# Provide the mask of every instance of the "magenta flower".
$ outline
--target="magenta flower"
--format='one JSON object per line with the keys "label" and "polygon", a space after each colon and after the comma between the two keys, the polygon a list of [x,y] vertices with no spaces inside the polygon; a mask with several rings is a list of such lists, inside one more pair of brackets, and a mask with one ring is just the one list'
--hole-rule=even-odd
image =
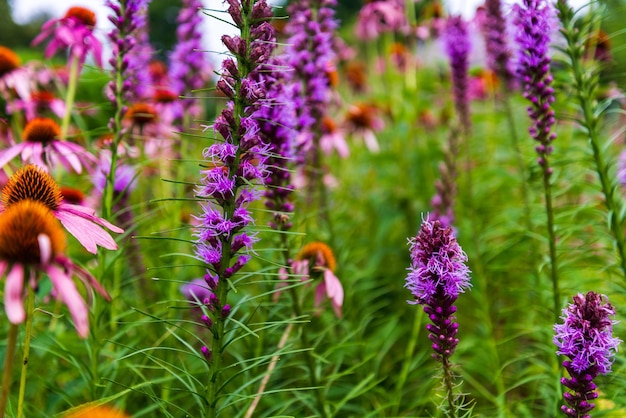
{"label": "magenta flower", "polygon": [[573,298],[573,303],[563,310],[563,323],[554,325],[555,334],[554,343],[558,347],[557,354],[566,356],[570,359],[562,363],[567,370],[571,378],[562,378],[561,383],[573,392],[564,392],[564,398],[569,406],[564,405],[560,408],[566,416],[579,418],[589,417],[588,413],[596,406],[589,401],[599,397],[593,380],[600,374],[608,374],[611,370],[611,366],[619,344],[621,340],[613,336],[613,326],[616,322],[609,318],[615,315],[615,310],[605,295],[589,292],[585,295],[579,294]]}
{"label": "magenta flower", "polygon": [[471,49],[471,45],[466,22],[459,16],[452,16],[447,21],[445,32],[445,42],[446,52],[449,58],[453,85],[455,106],[461,125],[465,132],[469,132],[471,126],[471,122],[469,106],[469,76],[468,72],[469,66],[469,53]]}
{"label": "magenta flower", "polygon": [[445,227],[438,221],[431,222],[427,219],[423,221],[421,228],[417,236],[410,240],[411,264],[405,285],[412,293],[415,299],[408,303],[424,305],[424,310],[428,315],[433,324],[429,324],[427,328],[430,333],[429,337],[432,342],[432,347],[435,352],[434,357],[445,363],[454,351],[458,343],[456,336],[458,328],[454,315],[456,308],[454,304],[460,293],[471,287],[468,267],[466,265],[467,257],[457,242],[451,227]]}
{"label": "magenta flower", "polygon": [[53,286],[54,294],[67,305],[79,336],[85,338],[88,334],[88,308],[72,279],[72,275],[78,277],[88,288],[92,288],[110,301],[108,294],[91,274],[75,264],[63,254],[65,243],[65,235],[54,215],[43,202],[26,199],[14,203],[0,212],[0,276],[5,276],[4,301],[8,320],[15,324],[22,323],[26,317],[23,302],[26,284],[37,289],[37,281],[40,273],[48,274]]}
{"label": "magenta flower", "polygon": [[360,10],[355,28],[355,33],[360,39],[371,40],[378,38],[382,33],[393,33],[408,34],[410,27],[406,17],[404,2],[400,0],[381,0],[370,2],[364,5],[362,9]]}
{"label": "magenta flower", "polygon": [[123,233],[122,229],[96,216],[93,209],[82,206],[64,202],[61,192],[56,182],[43,168],[35,165],[27,165],[14,173],[2,190],[0,205],[0,213],[7,211],[10,207],[23,200],[30,200],[37,201],[45,205],[72,235],[90,252],[96,254],[98,245],[111,250],[117,249],[117,244],[108,232],[101,227],[105,227],[116,233]]}
{"label": "magenta flower", "polygon": [[4,166],[19,154],[23,163],[31,163],[36,164],[47,170],[51,166],[60,163],[69,171],[73,170],[78,173],[82,172],[83,165],[90,169],[97,162],[96,158],[79,145],[72,142],[59,139],[60,133],[60,128],[54,120],[47,118],[35,118],[27,123],[22,134],[23,141],[12,146],[0,152],[0,168]]}
{"label": "magenta flower", "polygon": [[70,56],[77,58],[80,66],[84,64],[87,54],[91,52],[97,66],[102,67],[102,47],[99,40],[93,35],[93,30],[96,24],[96,16],[94,12],[84,7],[75,6],[68,9],[64,17],[50,20],[43,25],[41,33],[33,40],[32,44],[35,45],[50,37],[52,38],[45,50],[45,55],[48,59],[61,49],[70,48]]}

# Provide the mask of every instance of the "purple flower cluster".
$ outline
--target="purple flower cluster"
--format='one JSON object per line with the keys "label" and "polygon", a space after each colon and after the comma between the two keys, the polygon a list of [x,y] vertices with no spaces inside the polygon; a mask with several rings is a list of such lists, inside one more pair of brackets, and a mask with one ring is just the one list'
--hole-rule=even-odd
{"label": "purple flower cluster", "polygon": [[322,118],[331,100],[330,89],[331,85],[328,73],[336,58],[333,36],[338,24],[334,17],[335,13],[333,8],[336,4],[336,0],[306,0],[291,3],[288,10],[291,17],[284,30],[289,36],[285,50],[286,63],[293,69],[293,82],[297,84],[299,91],[296,92],[295,103],[297,121],[296,128],[299,134],[296,146],[299,155],[298,159],[305,159],[308,152],[313,147],[314,133],[314,127],[321,123]]}
{"label": "purple flower cluster", "polygon": [[380,0],[367,3],[362,7],[359,13],[357,22],[355,26],[355,33],[359,39],[372,40],[377,38],[384,33],[392,33],[409,34],[410,26],[406,17],[404,1],[400,0]]}
{"label": "purple flower cluster", "polygon": [[558,349],[556,354],[567,356],[570,360],[564,361],[563,365],[568,371],[570,378],[562,378],[561,383],[573,392],[564,393],[564,398],[569,406],[563,405],[560,409],[569,417],[589,417],[588,412],[592,410],[595,405],[589,401],[597,398],[596,386],[592,381],[600,374],[608,374],[611,370],[611,365],[618,346],[621,341],[613,336],[612,326],[615,322],[609,318],[615,315],[615,310],[604,295],[589,292],[585,295],[579,294],[573,298],[573,303],[563,310],[563,323],[554,325],[555,334],[554,342]]}
{"label": "purple flower cluster", "polygon": [[265,102],[256,113],[262,137],[265,143],[269,144],[269,154],[267,162],[268,176],[264,193],[266,207],[274,212],[274,219],[269,225],[274,229],[287,230],[291,228],[292,224],[289,219],[289,214],[294,209],[290,196],[294,188],[291,182],[291,173],[288,166],[294,159],[293,147],[296,134],[295,128],[296,116],[293,101],[296,88],[295,84],[288,81],[288,74],[285,70],[287,67],[284,61],[284,56],[273,59],[258,72],[259,81],[263,83],[267,90]]}
{"label": "purple flower cluster", "polygon": [[502,13],[502,6],[500,0],[486,0],[485,4],[486,8],[484,20],[481,25],[481,29],[485,38],[487,57],[487,63],[489,67],[500,79],[503,83],[505,88],[510,89],[514,88],[515,80],[514,69],[512,68],[511,51],[508,46],[507,37],[507,25]]}
{"label": "purple flower cluster", "polygon": [[471,124],[470,117],[468,88],[469,78],[468,74],[469,64],[468,57],[471,47],[468,35],[467,25],[461,16],[451,16],[447,22],[445,32],[445,44],[446,52],[449,58],[451,67],[455,106],[463,129],[468,132]]}
{"label": "purple flower cluster", "polygon": [[135,62],[136,57],[131,52],[137,43],[136,35],[145,26],[148,0],[121,0],[117,3],[107,0],[105,5],[112,10],[113,14],[108,17],[115,27],[108,34],[112,48],[112,55],[109,61],[115,74],[124,74],[124,81],[119,84],[114,76],[108,87],[107,96],[112,103],[116,111],[121,104],[117,102],[121,97],[126,101],[135,96],[136,83],[133,82],[134,73],[147,63],[143,62],[139,63]]}
{"label": "purple flower cluster", "polygon": [[543,0],[523,0],[522,5],[514,4],[515,22],[517,28],[516,41],[519,46],[519,54],[518,71],[523,87],[524,97],[532,103],[528,108],[528,114],[532,121],[532,125],[529,132],[533,138],[541,144],[535,148],[539,156],[538,162],[545,170],[547,175],[551,175],[551,168],[548,167],[547,158],[552,151],[551,142],[556,138],[556,134],[550,131],[555,122],[554,110],[550,108],[554,100],[554,90],[551,86],[553,79],[550,73],[550,64],[551,60],[548,53],[553,20],[553,10],[550,4]]}
{"label": "purple flower cluster", "polygon": [[432,347],[435,352],[434,357],[440,361],[446,361],[454,351],[458,343],[456,336],[458,328],[454,315],[456,308],[454,304],[459,295],[471,286],[469,277],[470,271],[466,265],[467,257],[457,242],[451,227],[445,227],[438,221],[424,220],[417,236],[410,240],[411,264],[405,285],[412,293],[415,300],[408,303],[424,305],[424,309],[432,323],[427,325],[427,329],[430,333],[429,338],[432,343]]}
{"label": "purple flower cluster", "polygon": [[243,249],[250,251],[257,237],[243,230],[254,221],[246,207],[259,196],[252,187],[256,184],[263,184],[268,175],[266,164],[269,146],[262,141],[257,115],[266,95],[265,87],[255,74],[259,66],[267,62],[275,46],[274,28],[266,21],[273,15],[265,0],[253,3],[228,0],[228,11],[236,25],[241,29],[245,26],[249,27],[250,38],[224,35],[222,41],[234,57],[225,59],[223,63],[223,73],[216,86],[231,100],[215,121],[213,128],[223,139],[208,147],[203,154],[207,165],[202,173],[201,184],[197,193],[198,197],[205,200],[202,214],[196,217],[200,225],[196,237],[196,256],[207,265],[207,283],[212,291],[216,291],[220,280],[232,276],[249,261],[250,255],[236,255]]}
{"label": "purple flower cluster", "polygon": [[[178,42],[169,57],[170,62],[169,75],[174,93],[180,96],[201,88],[205,85],[208,66],[205,54],[202,50],[202,33],[201,29],[202,19],[200,12],[203,5],[200,0],[183,0],[177,20],[178,25],[176,33]],[[185,99],[183,103],[183,109],[175,117],[179,118],[190,111],[195,112],[192,116],[199,117],[197,99]]]}

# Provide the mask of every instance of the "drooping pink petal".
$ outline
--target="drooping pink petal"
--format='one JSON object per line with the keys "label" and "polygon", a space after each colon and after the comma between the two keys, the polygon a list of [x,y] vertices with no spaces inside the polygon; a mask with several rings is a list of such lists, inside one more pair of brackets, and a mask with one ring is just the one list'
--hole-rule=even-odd
{"label": "drooping pink petal", "polygon": [[343,288],[340,281],[333,273],[333,272],[327,269],[324,273],[324,280],[326,287],[326,293],[331,300],[334,310],[338,317],[341,317],[341,309],[343,302],[344,297],[344,293]]}
{"label": "drooping pink petal", "polygon": [[111,250],[117,249],[117,245],[115,241],[109,233],[89,219],[85,219],[84,217],[76,216],[66,211],[61,210],[57,210],[54,215],[70,233],[91,253],[96,254],[98,245]]}
{"label": "drooping pink petal", "polygon": [[[70,259],[63,255],[57,255],[55,258],[55,262],[59,265],[63,267],[65,271],[72,271],[76,277],[78,277],[85,286],[90,289],[94,289],[96,291],[106,299],[109,303],[112,300],[111,297],[100,283],[96,279],[93,275],[79,265],[73,263]],[[90,292],[88,292],[88,296],[90,297]]]}
{"label": "drooping pink petal", "polygon": [[87,306],[82,298],[70,276],[54,265],[48,265],[46,270],[52,282],[58,296],[67,305],[73,320],[79,336],[85,339],[88,335],[89,330],[88,321],[88,311]]}
{"label": "drooping pink petal", "polygon": [[39,234],[37,238],[39,246],[40,254],[40,260],[41,264],[45,266],[45,265],[49,264],[51,257],[52,253],[51,242],[50,237],[44,234]]}
{"label": "drooping pink petal", "polygon": [[314,307],[317,308],[319,307],[326,296],[326,282],[324,281],[320,281],[315,290],[315,294]]}
{"label": "drooping pink petal", "polygon": [[60,206],[60,209],[65,212],[87,219],[93,222],[105,227],[113,232],[119,233],[123,233],[124,230],[110,223],[104,219],[95,216],[95,210],[91,208],[83,206],[66,203],[62,203]]}
{"label": "drooping pink petal", "polygon": [[5,304],[5,310],[8,318],[11,323],[16,324],[22,323],[25,320],[26,316],[23,304],[24,269],[22,265],[18,263],[15,263],[10,270],[6,277],[4,290],[5,294],[4,298]]}
{"label": "drooping pink petal", "polygon": [[12,160],[18,155],[22,152],[27,143],[20,143],[11,147],[0,152],[0,168],[4,167],[8,163]]}

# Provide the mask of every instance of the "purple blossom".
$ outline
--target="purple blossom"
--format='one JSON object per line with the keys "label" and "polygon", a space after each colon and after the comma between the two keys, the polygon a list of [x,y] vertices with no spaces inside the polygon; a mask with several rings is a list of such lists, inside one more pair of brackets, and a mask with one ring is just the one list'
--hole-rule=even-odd
{"label": "purple blossom", "polygon": [[[177,20],[178,26],[176,32],[178,42],[169,57],[169,76],[174,93],[179,96],[188,95],[194,90],[202,88],[206,82],[206,76],[209,72],[208,63],[205,54],[202,50],[202,18],[200,14],[203,6],[201,0],[183,0]],[[190,114],[194,117],[200,117],[198,99],[186,98],[183,102],[183,107],[175,117],[182,118],[183,114]]]}
{"label": "purple blossom", "polygon": [[573,298],[573,303],[563,310],[563,323],[554,325],[555,334],[554,343],[558,347],[557,354],[567,356],[569,360],[564,361],[563,365],[568,371],[570,378],[562,378],[561,383],[573,392],[565,392],[564,398],[569,406],[563,405],[560,409],[569,417],[588,417],[588,412],[596,406],[588,401],[597,398],[596,386],[592,381],[600,374],[608,374],[611,370],[611,365],[621,339],[613,337],[612,327],[616,322],[609,318],[615,315],[615,310],[605,295],[589,292],[585,295],[579,294]]}
{"label": "purple blossom", "polygon": [[538,162],[544,169],[547,176],[553,171],[548,167],[547,158],[552,151],[551,142],[556,138],[556,134],[551,132],[555,121],[554,110],[550,107],[554,100],[554,90],[551,86],[553,79],[550,73],[550,64],[551,60],[548,54],[553,21],[553,8],[544,0],[523,0],[522,5],[514,4],[515,20],[517,28],[516,40],[519,48],[518,73],[521,79],[525,98],[532,102],[528,109],[528,114],[532,122],[529,132],[533,138],[540,144],[535,148],[539,156]]}
{"label": "purple blossom", "polygon": [[469,131],[471,123],[470,119],[468,86],[469,82],[468,72],[469,66],[468,56],[471,48],[466,23],[461,16],[453,16],[448,19],[445,31],[445,44],[446,52],[449,58],[451,67],[455,106],[462,126],[465,131]]}
{"label": "purple blossom", "polygon": [[504,84],[505,88],[512,89],[515,84],[515,80],[514,69],[512,68],[511,51],[508,46],[507,33],[507,23],[502,13],[502,5],[500,0],[486,0],[485,5],[486,7],[484,19],[480,25],[485,39],[487,56],[487,63],[489,67],[500,79]]}
{"label": "purple blossom", "polygon": [[[212,126],[215,132],[222,136],[223,141],[217,141],[202,152],[207,166],[202,172],[201,182],[197,190],[197,196],[204,201],[201,214],[194,217],[198,222],[195,247],[196,257],[207,264],[207,272],[218,284],[221,279],[230,277],[245,265],[251,258],[247,255],[236,255],[241,250],[252,251],[252,245],[257,239],[255,235],[242,231],[255,221],[246,207],[260,195],[254,191],[255,185],[263,185],[268,175],[266,164],[269,147],[262,140],[259,125],[259,118],[266,94],[265,85],[258,73],[259,68],[265,64],[275,47],[273,28],[264,20],[271,15],[271,10],[264,0],[255,3],[251,9],[243,9],[241,4],[234,0],[230,0],[228,11],[236,24],[243,25],[243,20],[249,21],[250,39],[245,40],[237,36],[224,35],[223,40],[228,49],[238,59],[227,58],[222,65],[223,71],[221,81],[231,87],[232,99],[225,107]],[[246,63],[240,68],[237,63]]]}
{"label": "purple blossom", "polygon": [[288,165],[294,158],[294,148],[296,117],[293,99],[296,88],[295,84],[288,82],[287,68],[282,58],[276,58],[266,65],[264,71],[257,72],[267,89],[266,97],[263,106],[257,111],[260,133],[265,142],[269,145],[267,162],[268,176],[266,182],[267,187],[264,191],[265,203],[267,208],[274,211],[274,218],[270,225],[274,229],[289,230],[292,225],[289,219],[289,214],[293,209],[293,205],[289,198],[294,188],[291,184],[291,175]]}
{"label": "purple blossom", "polygon": [[[109,61],[115,74],[123,74],[124,82],[118,83],[115,76],[108,85],[107,96],[117,111],[119,105],[118,101],[121,97],[126,103],[133,97],[141,95],[133,89],[137,88],[136,73],[147,66],[144,54],[131,53],[140,41],[139,36],[146,24],[146,17],[149,0],[120,0],[116,2],[107,0],[105,5],[111,9],[113,13],[109,18],[115,27],[108,34],[112,49],[112,55]],[[145,47],[145,39],[143,47]]]}
{"label": "purple blossom", "polygon": [[417,236],[410,240],[411,264],[405,285],[412,293],[415,300],[408,303],[424,305],[424,309],[432,323],[427,325],[427,329],[430,333],[429,338],[432,342],[432,347],[435,352],[434,357],[439,360],[445,362],[454,351],[458,342],[456,336],[458,328],[454,315],[456,308],[454,304],[459,294],[470,287],[470,271],[466,265],[467,257],[457,242],[450,227],[445,227],[438,221],[424,220]]}
{"label": "purple blossom", "polygon": [[292,3],[288,10],[291,17],[284,30],[289,36],[285,50],[285,61],[289,67],[293,68],[292,79],[296,86],[294,101],[296,115],[297,147],[298,163],[304,163],[308,157],[316,136],[315,127],[319,125],[331,101],[330,87],[331,87],[328,71],[336,58],[333,36],[338,23],[334,16],[335,0],[307,0]]}

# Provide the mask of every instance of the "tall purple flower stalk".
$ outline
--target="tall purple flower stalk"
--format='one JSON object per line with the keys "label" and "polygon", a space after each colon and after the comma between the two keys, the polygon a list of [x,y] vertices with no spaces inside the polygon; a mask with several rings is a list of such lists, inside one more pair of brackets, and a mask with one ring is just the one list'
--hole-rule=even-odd
{"label": "tall purple flower stalk", "polygon": [[518,73],[523,85],[523,96],[532,103],[528,108],[528,114],[532,122],[529,133],[539,144],[536,148],[539,158],[538,162],[543,168],[547,177],[553,172],[548,163],[548,157],[552,150],[551,142],[556,138],[556,134],[551,130],[555,122],[554,110],[550,106],[555,101],[554,90],[551,86],[553,79],[549,69],[551,60],[548,54],[553,21],[553,8],[544,0],[523,0],[522,5],[514,4],[515,20],[517,27],[516,40],[519,46]]}
{"label": "tall purple flower stalk", "polygon": [[499,78],[505,88],[510,90],[514,88],[515,84],[515,76],[511,58],[512,52],[508,46],[507,33],[507,23],[502,12],[502,5],[500,0],[486,0],[485,4],[486,8],[486,15],[481,27],[485,40],[487,56],[487,63],[489,67]]}
{"label": "tall purple flower stalk", "polygon": [[532,138],[539,143],[535,148],[539,156],[538,161],[543,173],[543,180],[544,196],[547,218],[548,239],[551,264],[550,272],[553,290],[553,309],[556,320],[560,309],[560,304],[556,247],[556,240],[550,179],[553,170],[549,163],[548,157],[553,149],[551,144],[557,135],[551,131],[555,121],[555,115],[551,105],[554,101],[554,91],[551,85],[553,79],[550,73],[550,58],[548,53],[553,20],[553,10],[550,4],[545,0],[523,0],[521,4],[514,5],[515,23],[517,28],[516,39],[519,48],[518,73],[522,83],[524,97],[529,100],[528,114],[531,120],[531,126],[529,132]]}
{"label": "tall purple flower stalk", "polygon": [[613,324],[616,322],[609,318],[615,315],[615,310],[605,295],[589,292],[585,295],[579,294],[573,297],[573,303],[562,311],[562,317],[563,323],[554,325],[555,334],[554,342],[558,349],[556,354],[567,356],[569,360],[564,361],[563,365],[567,370],[570,377],[561,379],[561,383],[568,389],[573,391],[564,393],[564,398],[568,405],[564,405],[560,408],[566,416],[580,418],[590,418],[589,412],[596,406],[591,401],[597,398],[596,386],[592,381],[600,374],[606,374],[610,372],[612,363],[618,346],[621,341],[613,336]]}
{"label": "tall purple flower stalk", "polygon": [[469,77],[468,75],[469,63],[468,57],[471,47],[468,35],[467,25],[461,16],[453,16],[448,19],[445,32],[445,49],[450,61],[455,105],[461,125],[466,134],[470,131],[471,126],[469,106],[468,83]]}
{"label": "tall purple flower stalk", "polygon": [[132,60],[136,57],[131,52],[138,42],[136,37],[146,23],[148,0],[121,0],[117,2],[107,0],[106,5],[112,10],[113,14],[109,16],[109,20],[113,23],[114,27],[108,34],[112,47],[112,56],[109,62],[112,67],[112,79],[108,86],[107,95],[113,106],[113,113],[108,126],[113,136],[110,146],[111,152],[111,165],[106,174],[107,178],[103,194],[103,208],[105,217],[110,217],[112,213],[116,167],[117,167],[117,149],[125,133],[122,124],[122,120],[130,100],[136,92],[133,74],[141,66]]}
{"label": "tall purple flower stalk", "polygon": [[200,107],[197,99],[188,97],[192,92],[205,86],[208,69],[206,55],[202,49],[202,24],[201,9],[203,5],[200,0],[183,0],[177,20],[178,26],[176,32],[178,42],[170,56],[169,75],[172,89],[178,96],[185,96],[182,107],[174,117],[181,120],[185,114],[194,117],[200,117]]}
{"label": "tall purple flower stalk", "polygon": [[411,263],[405,285],[413,294],[415,300],[408,303],[422,305],[431,322],[427,327],[432,344],[433,356],[436,360],[442,363],[443,371],[443,380],[447,395],[447,401],[450,414],[459,408],[455,404],[454,387],[450,359],[459,341],[457,337],[458,327],[455,316],[456,308],[454,304],[460,294],[471,287],[470,278],[470,271],[466,264],[468,258],[459,245],[450,227],[445,227],[437,220],[430,222],[427,218],[422,224],[418,235],[410,240]]}
{"label": "tall purple flower stalk", "polygon": [[436,193],[431,200],[432,211],[433,220],[437,220],[441,223],[443,227],[453,226],[455,221],[454,208],[454,203],[457,193],[457,164],[456,162],[459,150],[458,139],[458,130],[451,129],[448,136],[448,147],[444,151],[444,160],[439,166],[440,178],[436,180],[435,185]]}
{"label": "tall purple flower stalk", "polygon": [[297,88],[295,101],[297,121],[296,126],[298,137],[296,146],[299,164],[310,163],[316,168],[316,158],[318,145],[314,142],[319,140],[320,134],[317,130],[331,100],[330,88],[331,84],[328,73],[330,67],[336,59],[333,40],[334,30],[339,26],[334,16],[335,12],[336,0],[305,0],[292,3],[287,10],[291,17],[285,28],[285,32],[289,35],[285,52],[286,62],[293,70],[293,81],[297,84]]}
{"label": "tall purple flower stalk", "polygon": [[258,120],[259,110],[265,101],[266,89],[256,73],[263,64],[267,63],[275,47],[274,29],[268,21],[273,15],[265,0],[255,2],[228,0],[228,11],[234,23],[241,30],[241,36],[224,35],[221,40],[232,55],[223,61],[221,77],[216,86],[230,100],[213,124],[213,130],[221,137],[203,151],[205,161],[197,196],[203,201],[201,214],[196,217],[199,223],[195,237],[195,256],[206,265],[205,279],[214,296],[211,301],[210,321],[205,321],[212,334],[211,346],[202,346],[201,351],[209,365],[210,377],[207,388],[208,416],[212,417],[216,415],[221,379],[223,356],[227,341],[224,341],[225,322],[231,312],[227,299],[231,285],[227,280],[239,271],[252,257],[248,254],[257,238],[254,233],[249,233],[247,227],[254,222],[247,206],[259,197],[254,186],[264,184],[269,174],[266,165],[269,146],[262,141]]}
{"label": "tall purple flower stalk", "polygon": [[288,68],[284,61],[284,56],[273,59],[258,72],[259,81],[264,83],[267,90],[265,102],[256,113],[262,138],[269,146],[269,156],[267,162],[268,176],[264,193],[266,207],[274,212],[274,220],[269,224],[271,228],[279,230],[289,230],[292,225],[289,217],[294,208],[291,197],[294,187],[291,182],[290,164],[294,159],[294,142],[296,133],[295,128],[296,119],[294,103],[295,84],[289,81]]}

